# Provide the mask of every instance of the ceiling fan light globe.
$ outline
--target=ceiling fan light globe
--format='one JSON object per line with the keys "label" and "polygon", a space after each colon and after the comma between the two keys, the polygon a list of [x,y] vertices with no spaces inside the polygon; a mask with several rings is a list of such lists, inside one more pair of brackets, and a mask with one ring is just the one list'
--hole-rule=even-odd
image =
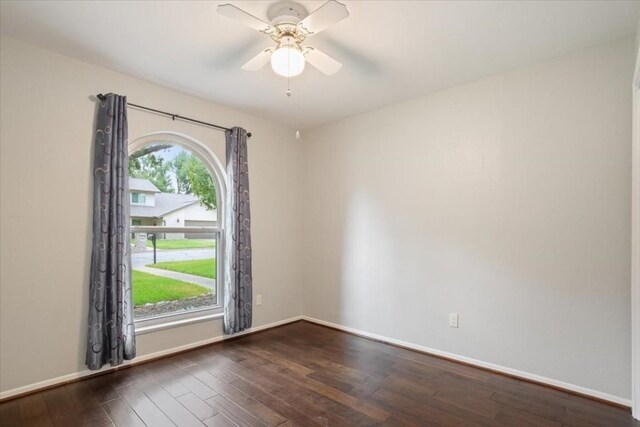
{"label": "ceiling fan light globe", "polygon": [[293,46],[283,46],[274,51],[271,57],[271,62],[272,68],[276,74],[285,77],[293,77],[299,75],[304,70],[305,64],[305,59],[303,53],[297,48]]}

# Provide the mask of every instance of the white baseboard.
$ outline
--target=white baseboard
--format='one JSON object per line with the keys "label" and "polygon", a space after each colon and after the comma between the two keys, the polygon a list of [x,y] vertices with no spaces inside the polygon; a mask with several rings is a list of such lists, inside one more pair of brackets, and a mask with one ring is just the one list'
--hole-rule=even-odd
{"label": "white baseboard", "polygon": [[1,392],[0,393],[0,400],[2,400],[26,393],[41,389],[63,384],[75,380],[100,373],[104,373],[115,370],[124,366],[129,366],[138,364],[172,354],[237,337],[251,333],[302,320],[303,316],[296,316],[291,318],[255,327],[233,335],[222,335],[208,339],[160,351],[139,356],[130,361],[126,361],[122,364],[116,367],[106,367],[98,371],[92,371],[87,369],[77,372],[38,382]]}
{"label": "white baseboard", "polygon": [[503,373],[516,377],[559,388],[629,407],[633,406],[631,400],[601,392],[580,386],[553,379],[530,373],[463,356],[388,337],[341,325],[306,316],[301,316],[303,320],[315,323],[358,335],[364,337],[400,346],[457,361]]}

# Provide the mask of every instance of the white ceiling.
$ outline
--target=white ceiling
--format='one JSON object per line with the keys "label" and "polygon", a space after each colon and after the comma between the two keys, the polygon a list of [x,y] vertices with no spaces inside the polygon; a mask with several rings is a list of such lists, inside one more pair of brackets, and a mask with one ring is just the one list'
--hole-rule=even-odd
{"label": "white ceiling", "polygon": [[[230,2],[265,20],[270,1],[224,1],[205,2],[144,1],[106,2],[2,1],[0,7],[0,31],[9,35],[73,57],[153,81],[298,128],[303,129],[407,99],[430,93],[493,74],[629,35],[635,31],[640,10],[640,1],[344,1],[351,14],[348,18],[307,41],[344,64],[339,74],[328,77],[309,66],[302,75],[292,80],[293,98],[285,97],[286,79],[276,76],[268,66],[255,73],[241,71],[240,66],[272,42],[268,37],[216,14],[216,5]],[[303,1],[311,12],[324,1]]]}

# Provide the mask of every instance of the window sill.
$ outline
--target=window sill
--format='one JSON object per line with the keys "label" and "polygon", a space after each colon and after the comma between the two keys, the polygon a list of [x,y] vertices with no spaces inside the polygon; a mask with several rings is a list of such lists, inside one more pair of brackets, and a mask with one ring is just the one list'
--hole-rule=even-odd
{"label": "window sill", "polygon": [[217,313],[213,314],[209,314],[200,316],[177,320],[146,326],[136,326],[135,331],[136,336],[154,332],[162,330],[185,326],[188,325],[223,318],[223,313]]}

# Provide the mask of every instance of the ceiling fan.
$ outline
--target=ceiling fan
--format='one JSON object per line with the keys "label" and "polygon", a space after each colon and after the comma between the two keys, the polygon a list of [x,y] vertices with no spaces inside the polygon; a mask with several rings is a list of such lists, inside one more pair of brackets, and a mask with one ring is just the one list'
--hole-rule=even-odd
{"label": "ceiling fan", "polygon": [[218,13],[245,25],[271,37],[277,46],[265,49],[241,67],[245,71],[256,71],[262,68],[270,61],[273,69],[277,74],[286,77],[292,77],[301,74],[307,62],[322,72],[328,75],[334,74],[340,70],[343,65],[313,46],[302,46],[306,38],[317,34],[332,25],[348,17],[349,13],[345,5],[333,0],[329,0],[309,15],[303,5],[286,1],[276,3],[269,7],[268,14],[271,25],[231,4],[219,5],[217,9]]}

